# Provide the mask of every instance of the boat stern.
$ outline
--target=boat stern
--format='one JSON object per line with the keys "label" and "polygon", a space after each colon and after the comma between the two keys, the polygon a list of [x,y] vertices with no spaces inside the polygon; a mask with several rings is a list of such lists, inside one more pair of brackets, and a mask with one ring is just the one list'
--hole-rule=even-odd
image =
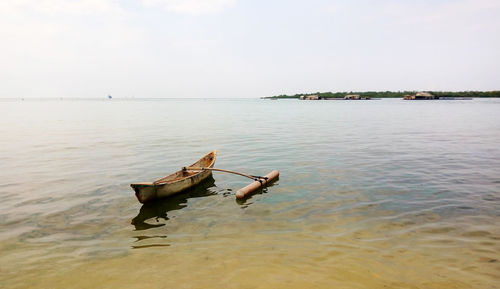
{"label": "boat stern", "polygon": [[140,203],[144,203],[148,201],[156,198],[156,185],[155,187],[153,183],[135,183],[137,184],[132,184],[130,185],[135,192],[135,194],[137,198]]}

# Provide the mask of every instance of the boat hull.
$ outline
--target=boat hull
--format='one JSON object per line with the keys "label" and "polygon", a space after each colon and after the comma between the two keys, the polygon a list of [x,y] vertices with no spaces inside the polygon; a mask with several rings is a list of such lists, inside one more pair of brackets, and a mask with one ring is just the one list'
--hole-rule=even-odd
{"label": "boat hull", "polygon": [[[139,202],[144,203],[155,199],[168,197],[177,194],[194,187],[206,179],[212,176],[212,171],[207,170],[196,172],[181,170],[175,173],[151,183],[135,183],[131,185]],[[214,151],[205,156],[197,162],[190,166],[213,167],[215,162],[216,152]]]}

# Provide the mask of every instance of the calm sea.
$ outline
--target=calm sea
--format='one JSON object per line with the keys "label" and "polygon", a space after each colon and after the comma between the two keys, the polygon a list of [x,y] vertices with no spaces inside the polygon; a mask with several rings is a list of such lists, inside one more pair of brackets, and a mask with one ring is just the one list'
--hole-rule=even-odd
{"label": "calm sea", "polygon": [[[246,99],[90,100],[0,100],[0,288],[500,288],[500,98],[448,101],[413,101],[393,100],[347,101],[250,100]],[[216,167],[254,174],[264,174],[276,168],[281,172],[280,180],[273,186],[243,202],[236,202],[234,192],[250,181],[239,176],[217,173],[204,186],[176,197],[145,205],[139,204],[128,184],[157,179],[192,163],[213,149],[218,149]]]}

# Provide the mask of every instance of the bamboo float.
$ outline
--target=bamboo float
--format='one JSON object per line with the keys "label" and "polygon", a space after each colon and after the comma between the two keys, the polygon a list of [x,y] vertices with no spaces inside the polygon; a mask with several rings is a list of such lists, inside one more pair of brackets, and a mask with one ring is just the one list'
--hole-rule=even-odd
{"label": "bamboo float", "polygon": [[274,170],[269,173],[263,177],[250,175],[239,172],[221,169],[214,168],[196,167],[187,167],[186,170],[204,171],[204,170],[225,172],[235,174],[249,178],[255,180],[252,183],[240,189],[236,193],[236,198],[241,199],[245,198],[249,196],[257,190],[275,181],[279,178],[279,170]]}
{"label": "bamboo float", "polygon": [[263,177],[263,178],[253,182],[243,188],[239,189],[236,193],[236,198],[238,199],[242,199],[247,197],[259,189],[275,181],[279,178],[279,172],[278,170],[274,170],[269,173]]}

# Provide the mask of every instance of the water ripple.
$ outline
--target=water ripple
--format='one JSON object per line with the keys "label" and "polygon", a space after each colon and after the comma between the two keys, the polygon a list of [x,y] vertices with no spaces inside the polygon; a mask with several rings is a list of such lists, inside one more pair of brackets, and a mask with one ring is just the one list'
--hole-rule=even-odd
{"label": "water ripple", "polygon": [[[65,271],[65,280],[100,279],[81,276],[81,272],[102,272],[109,287],[122,287],[125,281],[143,280],[143,273],[131,264],[150,264],[148,270],[155,272],[149,281],[164,287],[204,280],[206,287],[221,287],[220,281],[241,280],[242,276],[252,276],[270,286],[292,278],[298,288],[312,287],[301,278],[304,273],[321,288],[472,288],[491,288],[498,283],[500,236],[498,225],[500,218],[500,136],[499,101],[441,102],[408,103],[394,100],[371,102],[316,102],[240,100],[139,100],[135,101],[49,101],[2,102],[1,126],[0,152],[1,192],[4,201],[0,205],[0,243],[2,272],[1,283],[22,288],[36,281],[41,287],[54,288],[61,284],[53,272]],[[128,184],[137,181],[152,181],[193,162],[212,149],[219,149],[216,166],[254,174],[263,174],[274,169],[280,169],[280,180],[273,186],[242,202],[235,201],[234,192],[249,180],[214,172],[214,181],[203,188],[152,204],[140,205]],[[115,279],[107,277],[117,272],[122,276]]]}

